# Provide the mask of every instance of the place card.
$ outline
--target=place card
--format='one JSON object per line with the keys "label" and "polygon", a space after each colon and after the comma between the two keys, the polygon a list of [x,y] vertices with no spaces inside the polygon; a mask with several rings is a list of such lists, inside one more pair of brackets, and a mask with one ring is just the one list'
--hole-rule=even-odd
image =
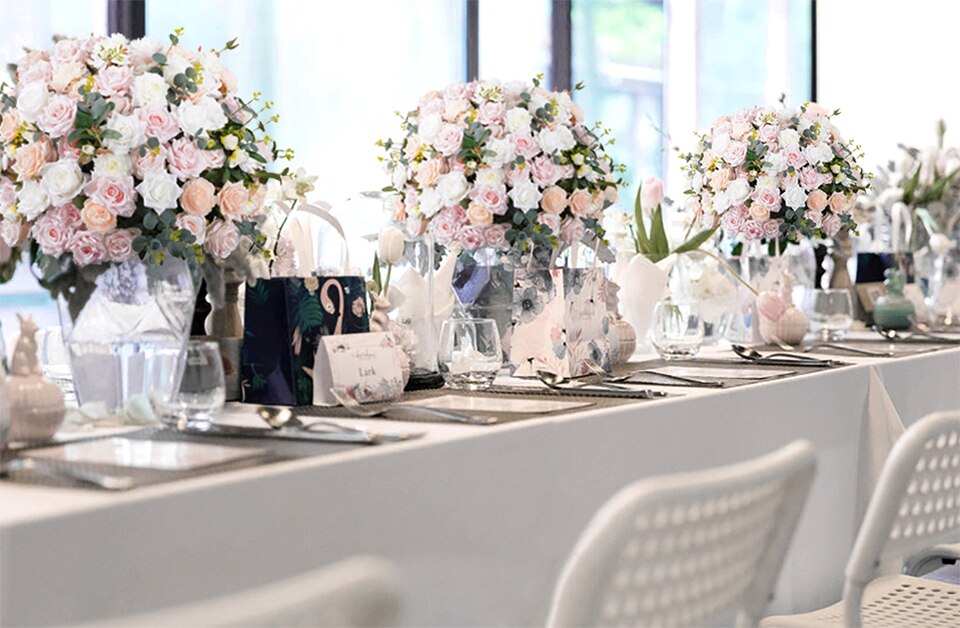
{"label": "place card", "polygon": [[771,379],[796,373],[796,371],[775,369],[751,369],[703,367],[691,366],[686,367],[676,366],[666,366],[648,370],[647,373],[670,375],[681,377],[700,379],[704,378],[713,379],[734,379],[757,380]]}
{"label": "place card", "polygon": [[418,405],[432,408],[458,411],[488,413],[492,412],[509,413],[540,414],[586,407],[594,404],[590,402],[570,401],[547,401],[540,398],[534,399],[520,399],[498,398],[456,395],[446,395],[438,397],[409,402],[412,405]]}
{"label": "place card", "polygon": [[28,452],[28,457],[64,462],[108,465],[118,467],[172,471],[188,471],[262,456],[267,452],[261,449],[229,447],[217,445],[180,442],[133,439],[122,437],[113,437],[72,443],[60,446],[38,449]]}
{"label": "place card", "polygon": [[397,399],[403,393],[403,379],[398,351],[393,334],[382,332],[321,336],[314,363],[313,378],[313,405],[334,406],[339,404],[331,391],[335,388],[362,403]]}

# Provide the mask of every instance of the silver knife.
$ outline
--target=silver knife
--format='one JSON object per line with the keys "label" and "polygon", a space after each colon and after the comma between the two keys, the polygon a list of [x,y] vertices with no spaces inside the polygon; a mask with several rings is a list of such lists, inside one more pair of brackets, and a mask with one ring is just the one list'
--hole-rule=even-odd
{"label": "silver knife", "polygon": [[352,432],[319,432],[299,430],[292,430],[284,428],[279,430],[258,428],[213,423],[202,427],[191,425],[170,427],[170,429],[186,434],[192,435],[216,437],[232,437],[305,441],[335,443],[376,445],[382,442],[376,433]]}

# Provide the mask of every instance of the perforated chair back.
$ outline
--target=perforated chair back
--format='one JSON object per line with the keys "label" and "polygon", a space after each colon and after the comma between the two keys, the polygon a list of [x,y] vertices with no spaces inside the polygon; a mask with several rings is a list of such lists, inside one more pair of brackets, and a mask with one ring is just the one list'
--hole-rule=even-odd
{"label": "perforated chair back", "polygon": [[299,626],[322,627],[377,628],[396,625],[400,606],[399,578],[392,564],[380,558],[359,556],[292,578],[240,593],[150,613],[86,625],[105,627],[135,626],[168,627],[290,627]]}
{"label": "perforated chair back", "polygon": [[860,625],[860,606],[864,588],[872,580],[881,564],[902,560],[929,546],[960,540],[960,412],[950,411],[928,415],[912,426],[897,440],[884,465],[845,571],[844,616],[848,625]]}
{"label": "perforated chair back", "polygon": [[815,472],[815,457],[808,441],[797,441],[769,455],[740,464],[703,471],[639,480],[620,491],[601,508],[581,537],[565,567],[555,591],[548,626],[600,626],[615,625],[702,626],[731,619],[736,614],[739,625],[754,625],[767,605]]}

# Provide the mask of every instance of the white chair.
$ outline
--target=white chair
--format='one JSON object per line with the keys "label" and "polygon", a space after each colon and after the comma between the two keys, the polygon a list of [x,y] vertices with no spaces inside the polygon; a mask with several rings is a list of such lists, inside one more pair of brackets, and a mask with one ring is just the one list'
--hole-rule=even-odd
{"label": "white chair", "polygon": [[764,457],[726,467],[640,480],[621,490],[601,508],[579,540],[555,588],[548,626],[636,625],[641,626],[699,626],[732,620],[736,615],[738,625],[754,625],[766,608],[815,472],[815,458],[810,443],[800,440]]}
{"label": "white chair", "polygon": [[845,570],[845,583],[841,602],[826,608],[806,614],[765,618],[761,625],[766,628],[801,626],[881,626],[885,627],[922,626],[960,626],[960,586],[903,575],[874,577],[881,565],[901,565],[904,557],[916,555],[920,549],[942,542],[956,542],[960,537],[960,412],[943,412],[927,416],[909,428],[896,442],[885,463]]}
{"label": "white chair", "polygon": [[84,625],[103,627],[259,627],[291,627],[295,626],[373,628],[395,625],[400,607],[399,580],[396,570],[392,564],[380,558],[359,556],[292,578],[254,589],[189,605],[102,622],[96,622]]}
{"label": "white chair", "polygon": [[903,573],[913,576],[921,576],[941,568],[947,565],[955,565],[960,558],[960,543],[940,544],[925,548],[904,561]]}

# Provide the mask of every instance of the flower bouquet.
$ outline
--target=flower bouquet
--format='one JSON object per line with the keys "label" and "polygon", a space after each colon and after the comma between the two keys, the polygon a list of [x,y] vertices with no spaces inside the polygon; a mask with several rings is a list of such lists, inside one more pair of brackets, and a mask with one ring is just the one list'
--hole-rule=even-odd
{"label": "flower bouquet", "polygon": [[[600,269],[567,269],[568,278],[555,264],[562,251],[571,250],[571,266],[575,266],[576,250],[581,241],[598,247],[602,240],[601,212],[616,201],[623,167],[615,165],[605,152],[601,140],[609,133],[598,124],[587,126],[582,111],[567,92],[548,91],[536,77],[530,84],[487,81],[456,83],[424,96],[416,109],[403,116],[404,138],[380,142],[387,154],[382,158],[393,179],[385,202],[394,219],[413,234],[424,233],[444,249],[464,250],[453,284],[462,303],[479,313],[497,318],[510,361],[524,369],[545,368],[565,375],[586,373],[583,355],[609,362],[602,346],[606,312],[594,316],[591,325],[563,323],[578,301],[606,304],[603,279],[586,277]],[[529,298],[530,291],[539,291],[537,298]]]}
{"label": "flower bouquet", "polygon": [[[236,77],[221,61],[221,53],[236,47],[235,39],[220,49],[185,49],[177,30],[167,44],[149,37],[131,41],[120,35],[57,40],[50,50],[30,50],[15,66],[13,84],[0,87],[0,236],[18,260],[20,249],[26,249],[43,285],[59,298],[65,339],[72,354],[80,399],[85,402],[84,380],[113,380],[108,406],[114,409],[131,388],[126,381],[129,360],[147,360],[154,349],[183,346],[192,310],[198,268],[210,277],[226,265],[243,268],[247,257],[266,256],[265,238],[258,228],[268,180],[281,176],[265,169],[279,154],[259,116],[273,106],[256,95],[248,103],[236,95]],[[87,362],[79,369],[76,360],[83,349],[104,346],[123,364]],[[142,374],[150,370],[142,365],[130,367]]]}

